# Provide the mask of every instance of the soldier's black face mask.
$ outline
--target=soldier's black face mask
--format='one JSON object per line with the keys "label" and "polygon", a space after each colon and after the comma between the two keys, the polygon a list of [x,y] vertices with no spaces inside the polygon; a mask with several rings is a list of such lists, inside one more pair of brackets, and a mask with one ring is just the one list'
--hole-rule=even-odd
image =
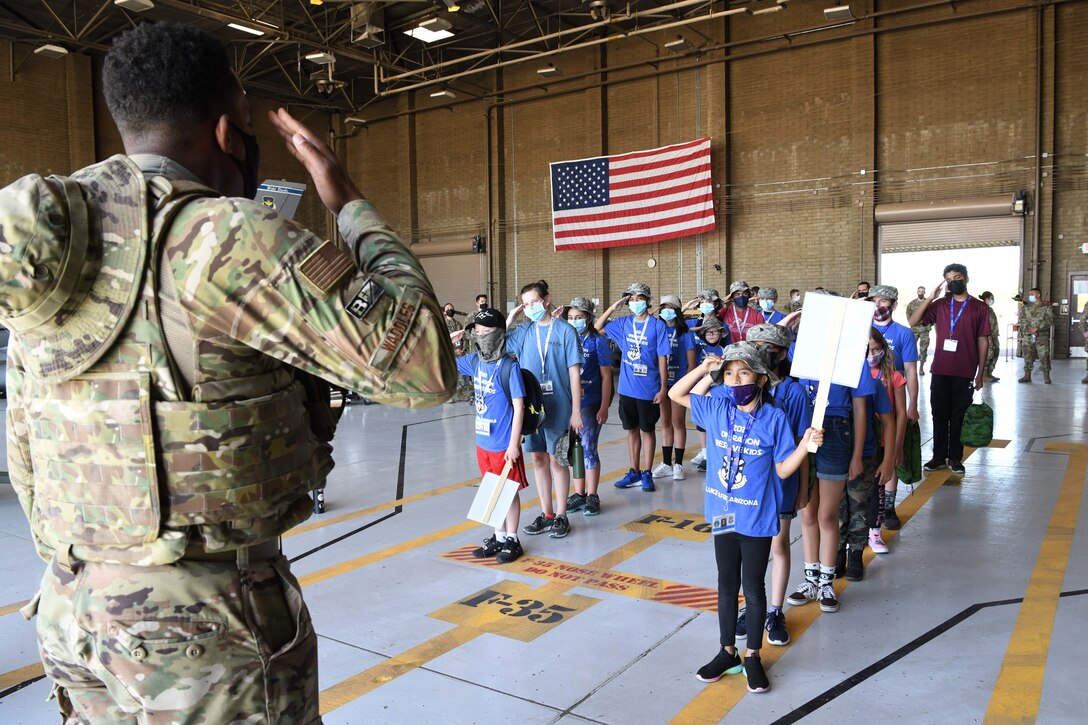
{"label": "soldier's black face mask", "polygon": [[248,133],[232,121],[230,121],[231,126],[236,130],[243,139],[245,152],[245,161],[240,160],[232,154],[229,155],[237,167],[243,180],[243,198],[254,199],[258,188],[258,178],[260,158],[260,151],[256,136]]}
{"label": "soldier's black face mask", "polygon": [[955,295],[963,294],[966,290],[966,283],[963,279],[959,279],[948,282],[947,287],[950,292]]}

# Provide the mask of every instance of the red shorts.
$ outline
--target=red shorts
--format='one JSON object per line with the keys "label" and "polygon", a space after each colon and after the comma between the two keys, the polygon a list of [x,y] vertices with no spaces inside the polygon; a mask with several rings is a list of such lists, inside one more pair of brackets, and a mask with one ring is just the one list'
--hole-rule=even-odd
{"label": "red shorts", "polygon": [[[481,475],[488,473],[501,474],[506,464],[505,451],[491,452],[476,446],[477,458]],[[512,466],[507,479],[520,483],[518,491],[525,489],[528,485],[523,453]]]}

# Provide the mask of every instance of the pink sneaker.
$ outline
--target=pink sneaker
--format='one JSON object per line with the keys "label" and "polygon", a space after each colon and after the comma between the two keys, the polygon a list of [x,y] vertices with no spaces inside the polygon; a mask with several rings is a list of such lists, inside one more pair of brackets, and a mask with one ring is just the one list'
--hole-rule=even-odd
{"label": "pink sneaker", "polygon": [[871,528],[869,531],[869,535],[868,544],[875,554],[885,554],[889,552],[889,548],[883,540],[879,528]]}

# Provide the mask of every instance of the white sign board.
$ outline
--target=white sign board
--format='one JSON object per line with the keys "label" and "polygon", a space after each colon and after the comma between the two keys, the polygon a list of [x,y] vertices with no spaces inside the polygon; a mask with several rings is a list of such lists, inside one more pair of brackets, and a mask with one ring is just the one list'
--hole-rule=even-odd
{"label": "white sign board", "polygon": [[476,495],[466,518],[491,526],[496,529],[502,528],[511,505],[518,491],[520,484],[507,478],[512,465],[508,461],[501,475],[490,473],[485,474],[480,484]]}
{"label": "white sign board", "polygon": [[[819,381],[812,419],[812,427],[822,429],[831,383],[853,388],[857,386],[863,374],[875,304],[869,302],[813,293],[805,295],[801,322],[791,367],[791,376]],[[817,446],[810,442],[808,452],[816,452]]]}
{"label": "white sign board", "polygon": [[[865,360],[875,304],[864,300],[854,300],[815,293],[807,293],[804,298],[804,306],[791,367],[792,377],[821,381],[826,379],[833,383],[849,387],[857,387]],[[828,356],[833,354],[832,369],[827,373]]]}

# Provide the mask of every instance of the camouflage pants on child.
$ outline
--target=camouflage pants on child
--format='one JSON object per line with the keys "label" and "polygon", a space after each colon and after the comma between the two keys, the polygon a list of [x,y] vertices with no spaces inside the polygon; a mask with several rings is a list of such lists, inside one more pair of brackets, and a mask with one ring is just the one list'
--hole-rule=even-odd
{"label": "camouflage pants on child", "polygon": [[883,459],[882,452],[862,459],[863,469],[858,477],[848,480],[840,505],[840,547],[847,546],[853,549],[863,549],[868,539],[869,527],[868,517],[869,499],[876,493],[877,481],[877,470]]}
{"label": "camouflage pants on child", "polygon": [[44,575],[37,610],[39,648],[46,673],[53,681],[64,723],[302,723],[319,723],[316,636],[298,584],[282,555],[253,563],[242,572],[234,562],[181,561],[173,565],[148,567],[78,562],[71,572],[54,560]]}

